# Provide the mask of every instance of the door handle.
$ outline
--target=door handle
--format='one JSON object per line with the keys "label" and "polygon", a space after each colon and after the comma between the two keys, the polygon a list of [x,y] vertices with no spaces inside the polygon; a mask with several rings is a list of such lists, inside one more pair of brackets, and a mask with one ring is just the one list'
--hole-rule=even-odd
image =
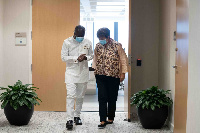
{"label": "door handle", "polygon": [[177,69],[177,65],[175,65],[173,66],[171,67]]}

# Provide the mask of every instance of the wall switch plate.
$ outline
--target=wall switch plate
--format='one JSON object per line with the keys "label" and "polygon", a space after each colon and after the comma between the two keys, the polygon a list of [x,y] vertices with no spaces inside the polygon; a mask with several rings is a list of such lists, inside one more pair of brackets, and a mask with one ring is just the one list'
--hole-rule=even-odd
{"label": "wall switch plate", "polygon": [[26,35],[26,33],[24,32],[19,32],[15,33],[15,46],[25,46],[27,42]]}

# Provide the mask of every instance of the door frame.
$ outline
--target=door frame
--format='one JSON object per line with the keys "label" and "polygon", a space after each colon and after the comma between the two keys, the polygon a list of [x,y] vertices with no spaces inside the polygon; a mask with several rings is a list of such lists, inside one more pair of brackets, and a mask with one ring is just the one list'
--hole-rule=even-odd
{"label": "door frame", "polygon": [[[30,15],[31,13],[30,17],[31,15],[30,20],[30,29],[29,27],[31,34],[30,41],[29,56],[29,66],[30,64],[29,70],[30,68],[29,77],[29,83],[32,84],[32,55],[33,57],[32,52],[32,4],[33,0],[30,0]],[[131,65],[130,67],[131,63],[128,67],[128,73],[126,74],[126,78],[128,78],[128,91],[127,89],[128,96],[127,101],[128,99],[128,104],[127,102],[128,106],[127,109],[126,118],[130,123],[131,119],[131,108],[130,104],[131,90]],[[129,36],[128,40],[129,40],[128,46],[129,44],[128,49],[128,53],[129,51],[128,55],[132,55],[131,54],[131,37],[130,39],[131,33],[131,0],[127,0],[129,3],[129,14],[128,12],[129,18]],[[130,59],[131,56],[129,56]],[[125,113],[125,110],[124,111]]]}
{"label": "door frame", "polygon": [[176,3],[176,15],[177,21],[176,19],[177,30],[176,35],[177,33],[176,45],[177,49],[176,54],[176,63],[175,70],[176,68],[175,77],[175,90],[174,109],[174,132],[177,133],[186,133],[187,117],[187,105],[188,85],[188,57],[189,37],[189,0],[177,0]]}

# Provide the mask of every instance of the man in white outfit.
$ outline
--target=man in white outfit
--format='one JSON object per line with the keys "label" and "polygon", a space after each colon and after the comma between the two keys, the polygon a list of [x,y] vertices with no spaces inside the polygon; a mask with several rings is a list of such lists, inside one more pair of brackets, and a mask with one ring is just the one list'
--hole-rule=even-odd
{"label": "man in white outfit", "polygon": [[[68,129],[72,129],[73,127],[73,118],[76,125],[82,125],[82,123],[80,117],[80,112],[82,108],[83,100],[87,86],[87,83],[89,79],[89,74],[88,61],[92,59],[93,57],[92,42],[87,39],[84,38],[85,33],[85,29],[83,26],[79,25],[75,27],[74,35],[71,37],[67,38],[64,42],[62,47],[61,54],[62,61],[66,62],[65,83],[66,83],[67,93],[67,100],[66,98],[67,106],[67,119],[66,128]],[[74,107],[74,102],[75,104],[75,110]]]}

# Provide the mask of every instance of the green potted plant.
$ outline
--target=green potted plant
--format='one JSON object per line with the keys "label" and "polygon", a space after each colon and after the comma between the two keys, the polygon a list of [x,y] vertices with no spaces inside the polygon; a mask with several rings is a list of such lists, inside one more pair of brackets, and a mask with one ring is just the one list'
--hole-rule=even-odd
{"label": "green potted plant", "polygon": [[8,88],[0,87],[0,90],[2,90],[5,92],[1,93],[0,97],[1,103],[2,101],[1,108],[3,109],[7,119],[11,125],[18,125],[16,126],[26,125],[28,124],[32,116],[34,109],[34,105],[40,105],[38,101],[41,101],[38,97],[35,89],[40,89],[36,87],[29,87],[30,85],[34,85],[32,84],[27,84],[23,85],[21,81],[19,80],[12,86],[8,86]]}
{"label": "green potted plant", "polygon": [[167,96],[167,94],[170,94],[170,90],[166,90],[166,91],[162,89],[158,89],[158,87],[153,86],[150,88],[148,88],[145,90],[140,91],[134,94],[131,98],[131,105],[136,105],[138,112],[139,119],[143,127],[147,129],[161,129],[164,124],[168,116],[168,107],[172,105],[173,103],[172,99]]}

